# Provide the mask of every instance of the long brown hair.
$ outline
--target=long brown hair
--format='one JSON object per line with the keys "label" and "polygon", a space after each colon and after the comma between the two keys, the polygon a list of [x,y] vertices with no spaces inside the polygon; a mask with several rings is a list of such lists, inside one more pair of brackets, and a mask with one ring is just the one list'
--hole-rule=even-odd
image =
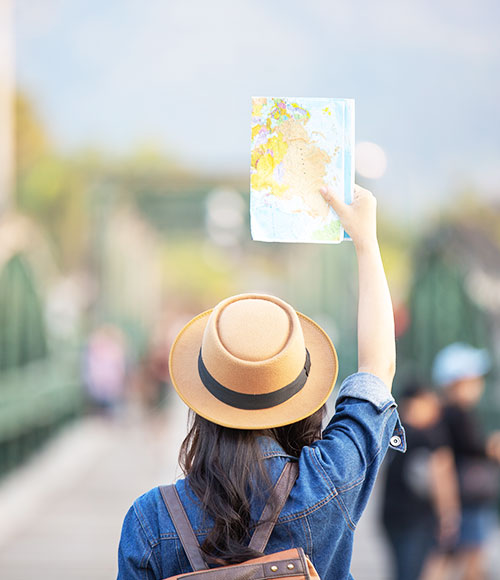
{"label": "long brown hair", "polygon": [[270,482],[262,460],[262,453],[258,438],[262,436],[269,436],[276,440],[287,454],[298,457],[303,447],[311,444],[321,437],[321,428],[325,410],[324,406],[313,415],[293,424],[266,430],[242,430],[223,427],[211,422],[192,412],[190,417],[191,427],[180,449],[179,462],[191,488],[200,501],[203,512],[211,517],[214,523],[202,545],[207,561],[214,563],[234,564],[261,555],[248,547],[250,536],[251,519],[250,492],[267,496],[270,490]]}

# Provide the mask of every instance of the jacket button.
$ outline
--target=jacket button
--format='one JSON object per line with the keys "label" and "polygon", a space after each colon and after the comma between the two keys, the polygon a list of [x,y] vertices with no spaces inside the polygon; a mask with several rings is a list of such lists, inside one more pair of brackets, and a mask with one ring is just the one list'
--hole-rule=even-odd
{"label": "jacket button", "polygon": [[401,438],[398,436],[393,436],[392,438],[391,436],[390,442],[391,446],[395,447],[399,447],[401,444]]}

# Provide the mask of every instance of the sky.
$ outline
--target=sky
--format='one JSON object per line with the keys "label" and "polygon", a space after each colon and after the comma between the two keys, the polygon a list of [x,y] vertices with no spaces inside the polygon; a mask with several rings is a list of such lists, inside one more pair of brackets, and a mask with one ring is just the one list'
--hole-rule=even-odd
{"label": "sky", "polygon": [[416,212],[440,200],[449,202],[461,191],[473,186],[489,197],[500,196],[500,4],[495,0],[405,0],[350,1],[296,0],[35,0],[15,0],[16,70],[18,86],[32,97],[58,148],[71,151],[90,146],[117,153],[129,152],[140,144],[153,143],[189,165],[209,172],[249,173],[250,121],[251,95],[351,97],[356,100],[356,141],[374,141],[386,151],[388,163],[384,178],[364,183],[398,211]]}

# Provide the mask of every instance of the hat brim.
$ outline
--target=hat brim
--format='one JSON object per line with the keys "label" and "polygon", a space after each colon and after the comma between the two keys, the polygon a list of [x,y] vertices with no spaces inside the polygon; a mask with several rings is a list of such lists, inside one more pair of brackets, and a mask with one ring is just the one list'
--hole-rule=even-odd
{"label": "hat brim", "polygon": [[297,312],[304,336],[306,346],[310,355],[311,365],[307,381],[301,390],[285,402],[267,409],[251,410],[239,409],[222,402],[210,393],[203,384],[198,373],[198,357],[205,328],[212,309],[202,313],[189,322],[178,335],[171,349],[169,360],[170,376],[174,387],[182,400],[195,412],[206,419],[225,427],[241,429],[263,429],[277,427],[297,422],[311,415],[325,404],[333,389],[338,375],[338,360],[336,351],[330,339],[323,329],[307,316]]}

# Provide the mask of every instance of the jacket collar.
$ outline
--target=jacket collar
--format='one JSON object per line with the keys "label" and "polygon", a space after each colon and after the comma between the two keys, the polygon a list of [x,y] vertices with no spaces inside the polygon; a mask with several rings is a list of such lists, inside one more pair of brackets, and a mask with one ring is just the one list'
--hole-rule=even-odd
{"label": "jacket collar", "polygon": [[298,459],[286,453],[279,443],[273,438],[268,436],[259,436],[258,441],[261,448],[262,452],[264,458],[279,457],[285,457],[293,459]]}

